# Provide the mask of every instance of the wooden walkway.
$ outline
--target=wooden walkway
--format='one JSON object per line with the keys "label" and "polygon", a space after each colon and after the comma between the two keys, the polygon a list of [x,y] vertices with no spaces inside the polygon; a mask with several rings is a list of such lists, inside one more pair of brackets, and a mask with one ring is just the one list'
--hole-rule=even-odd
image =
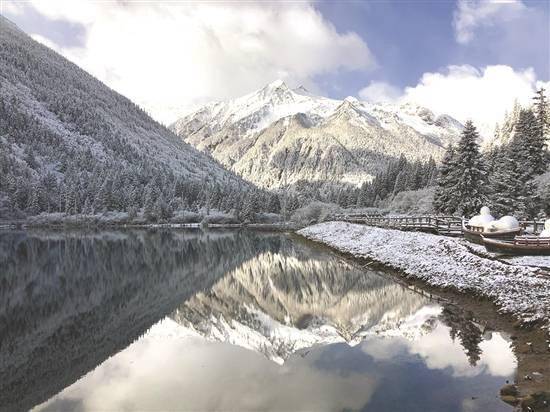
{"label": "wooden walkway", "polygon": [[462,236],[462,226],[461,219],[451,216],[419,216],[397,217],[389,217],[377,215],[368,215],[351,214],[347,215],[333,215],[333,219],[347,222],[379,227],[403,230],[421,231],[450,236]]}
{"label": "wooden walkway", "polygon": [[[372,226],[402,230],[419,231],[433,233],[448,236],[462,236],[462,223],[461,219],[454,216],[440,216],[430,215],[416,216],[390,217],[378,215],[354,214],[341,214],[330,217],[334,220],[345,221],[351,223],[363,224]],[[519,221],[521,226],[530,233],[537,234],[543,230],[544,226],[544,221],[535,221]]]}

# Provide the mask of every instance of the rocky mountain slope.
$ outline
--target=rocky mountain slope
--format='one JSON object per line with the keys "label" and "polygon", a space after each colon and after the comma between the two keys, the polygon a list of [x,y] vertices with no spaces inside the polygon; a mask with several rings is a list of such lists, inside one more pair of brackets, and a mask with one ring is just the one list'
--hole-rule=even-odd
{"label": "rocky mountain slope", "polygon": [[430,319],[436,318],[441,310],[439,306],[432,306],[427,299],[388,279],[373,272],[367,273],[331,255],[311,255],[312,251],[300,245],[282,242],[279,247],[259,254],[228,273],[208,290],[200,292],[182,304],[171,316],[175,321],[197,332],[209,340],[229,342],[258,352],[278,363],[282,363],[294,352],[317,345],[339,342],[358,343],[367,336],[374,334],[400,334],[404,336],[428,332],[430,327]]}
{"label": "rocky mountain slope", "polygon": [[315,96],[302,87],[292,90],[283,82],[278,80],[253,93],[230,101],[211,103],[179,119],[171,127],[183,140],[208,153],[246,179],[264,187],[275,188],[303,180],[311,182],[319,181],[360,183],[371,177],[383,167],[389,157],[399,157],[402,153],[411,160],[427,160],[431,156],[437,159],[441,158],[446,146],[457,139],[463,126],[450,116],[436,116],[427,109],[408,104],[400,106],[368,103],[349,97],[342,101]]}

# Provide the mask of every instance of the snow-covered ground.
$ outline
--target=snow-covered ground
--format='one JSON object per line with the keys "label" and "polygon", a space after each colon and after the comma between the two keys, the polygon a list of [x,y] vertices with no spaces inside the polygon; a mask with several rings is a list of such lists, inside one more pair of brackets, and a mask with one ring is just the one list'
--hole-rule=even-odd
{"label": "snow-covered ground", "polygon": [[323,243],[336,249],[360,257],[372,259],[402,271],[405,276],[420,279],[433,286],[444,288],[454,288],[460,291],[473,293],[490,298],[499,306],[501,312],[511,314],[525,322],[542,322],[546,328],[550,328],[550,274],[547,270],[525,266],[519,260],[506,263],[473,253],[461,240],[428,234],[384,229],[341,222],[325,222],[302,229],[298,233],[306,238]]}

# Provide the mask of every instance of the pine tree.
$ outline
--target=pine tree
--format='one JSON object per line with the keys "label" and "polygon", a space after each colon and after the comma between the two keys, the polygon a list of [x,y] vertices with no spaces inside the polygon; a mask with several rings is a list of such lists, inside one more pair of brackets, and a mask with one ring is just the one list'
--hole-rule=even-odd
{"label": "pine tree", "polygon": [[27,212],[31,215],[35,215],[40,213],[40,209],[39,194],[38,190],[35,188],[33,189],[28,199],[28,203]]}
{"label": "pine tree", "polygon": [[502,126],[499,131],[499,141],[503,144],[508,144],[514,136],[515,132],[515,126],[519,118],[521,107],[516,99],[514,103],[513,109],[511,113],[505,113],[505,117]]}
{"label": "pine tree", "polygon": [[393,190],[393,195],[397,195],[396,194],[401,192],[407,190],[407,182],[408,178],[406,170],[401,170],[398,174],[396,178]]}
{"label": "pine tree", "polygon": [[93,213],[90,200],[89,197],[86,197],[84,203],[82,210],[82,214],[86,215],[90,215]]}
{"label": "pine tree", "polygon": [[550,126],[550,115],[547,98],[545,94],[545,89],[541,87],[540,89],[536,91],[536,96],[532,99],[536,102],[534,102],[534,111],[537,117],[540,129],[540,133],[547,133],[548,129]]}
{"label": "pine tree", "polygon": [[519,120],[516,125],[516,132],[512,140],[511,145],[515,147],[519,165],[522,169],[524,175],[524,181],[526,182],[545,172],[547,168],[547,156],[544,132],[539,125],[541,125],[531,110],[525,109],[520,112]]}
{"label": "pine tree", "polygon": [[454,147],[451,144],[447,149],[438,173],[436,190],[434,196],[434,202],[433,202],[435,211],[439,213],[452,214],[456,212],[456,200],[454,188],[457,184],[457,176],[455,172],[456,162],[456,156]]}
{"label": "pine tree", "polygon": [[279,213],[281,209],[281,206],[279,198],[277,194],[271,194],[269,197],[268,211],[272,213]]}
{"label": "pine tree", "polygon": [[454,196],[457,202],[456,210],[466,216],[471,215],[478,211],[488,200],[486,195],[487,179],[487,175],[483,159],[480,153],[478,141],[479,137],[477,130],[471,121],[467,121],[460,140],[456,150],[456,154],[455,169],[452,174],[456,175],[456,183],[454,186]]}
{"label": "pine tree", "polygon": [[255,194],[250,190],[246,195],[243,203],[243,207],[241,212],[241,216],[244,221],[249,221],[249,222],[253,221],[255,217],[256,207],[256,199]]}
{"label": "pine tree", "polygon": [[534,137],[533,143],[540,151],[539,155],[536,158],[537,163],[536,174],[542,174],[547,170],[549,161],[548,154],[546,151],[547,147],[547,143],[550,126],[550,113],[547,99],[545,93],[545,89],[541,87],[536,93],[534,106],[533,110],[536,117],[536,121]]}
{"label": "pine tree", "polygon": [[541,207],[541,202],[538,196],[534,179],[547,168],[546,152],[543,140],[537,126],[537,120],[531,110],[523,109],[519,113],[517,122],[514,126],[514,134],[509,144],[503,147],[495,149],[492,153],[488,155],[491,187],[491,192],[490,196],[492,209],[498,214],[513,214],[520,218],[530,218],[536,216]]}
{"label": "pine tree", "polygon": [[154,208],[156,201],[155,191],[151,184],[148,184],[145,190],[144,210],[144,214],[145,218],[149,221],[153,221],[156,217]]}
{"label": "pine tree", "polygon": [[99,212],[104,212],[110,210],[111,204],[111,183],[107,177],[103,182],[95,199],[94,206],[95,210]]}
{"label": "pine tree", "polygon": [[520,204],[522,185],[518,167],[513,150],[510,146],[506,146],[495,151],[494,155],[494,163],[490,179],[491,194],[490,197],[491,210],[497,215],[508,215],[524,208],[522,203]]}

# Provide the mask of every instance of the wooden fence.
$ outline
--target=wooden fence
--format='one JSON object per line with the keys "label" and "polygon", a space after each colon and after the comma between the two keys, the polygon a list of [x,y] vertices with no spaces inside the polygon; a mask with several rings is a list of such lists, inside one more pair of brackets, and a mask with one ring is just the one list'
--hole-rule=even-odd
{"label": "wooden fence", "polygon": [[[360,214],[343,214],[339,215],[333,215],[331,219],[372,226],[404,230],[422,231],[449,236],[462,236],[462,219],[455,216],[439,216],[433,215],[392,217],[388,216]],[[520,224],[527,233],[538,234],[544,229],[544,221],[532,220],[534,221],[520,221]]]}

